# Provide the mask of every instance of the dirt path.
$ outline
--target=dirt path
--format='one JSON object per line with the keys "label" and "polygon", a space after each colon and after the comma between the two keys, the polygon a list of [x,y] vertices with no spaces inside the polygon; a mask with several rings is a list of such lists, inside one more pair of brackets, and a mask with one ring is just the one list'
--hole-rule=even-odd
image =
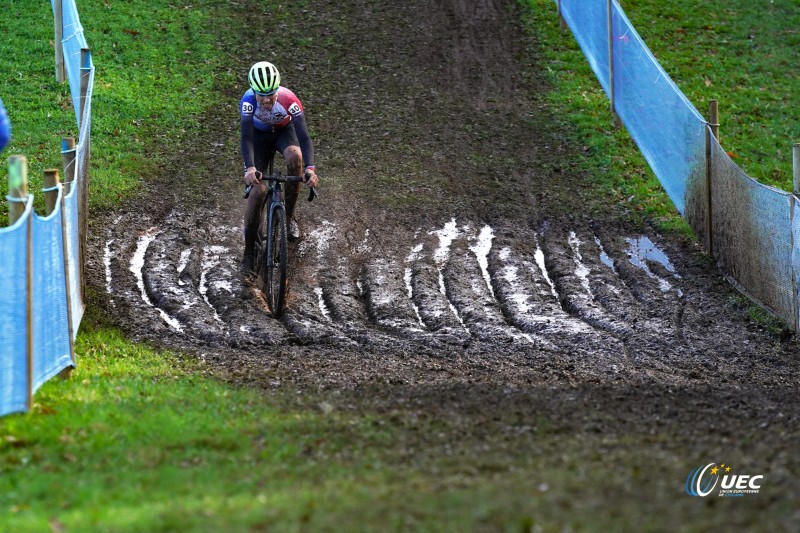
{"label": "dirt path", "polygon": [[[462,414],[473,401],[454,391],[474,385],[474,401],[484,403],[470,415],[492,420],[505,416],[504,391],[514,390],[514,402],[545,409],[574,432],[624,431],[632,424],[683,432],[698,442],[712,440],[700,419],[716,416],[729,423],[730,439],[757,431],[760,419],[781,436],[753,446],[779,451],[797,436],[798,342],[784,342],[749,320],[734,304],[733,292],[691,243],[667,239],[628,222],[623,209],[612,206],[588,218],[581,207],[594,201],[591,190],[568,162],[575,148],[565,141],[541,95],[548,87],[538,75],[539,58],[518,25],[517,5],[507,0],[403,2],[313,0],[303,9],[304,31],[280,22],[289,42],[309,34],[310,44],[265,57],[278,63],[285,81],[304,101],[317,146],[323,201],[300,206],[305,239],[293,248],[289,310],[281,321],[272,319],[258,295],[238,274],[243,203],[240,192],[236,105],[243,87],[222,87],[231,104],[207,117],[209,132],[194,148],[201,154],[192,170],[199,206],[177,196],[159,199],[155,194],[93,225],[91,280],[108,309],[133,337],[194,353],[234,380],[274,387],[287,383],[314,390],[351,389],[376,399],[376,410],[387,409],[385,395],[422,397],[432,409]],[[232,67],[243,73],[260,56],[251,51]],[[584,417],[576,415],[575,398],[596,409]],[[735,396],[737,412],[725,403]],[[272,15],[262,15],[268,28]]]}

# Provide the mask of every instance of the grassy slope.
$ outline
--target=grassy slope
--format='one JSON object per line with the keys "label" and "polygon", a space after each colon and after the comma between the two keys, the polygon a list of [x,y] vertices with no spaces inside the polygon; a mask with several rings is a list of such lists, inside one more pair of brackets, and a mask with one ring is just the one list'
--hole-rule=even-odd
{"label": "grassy slope", "polygon": [[[679,483],[687,468],[683,444],[656,457],[659,465],[672,467],[665,475],[652,475],[644,502],[634,483],[643,476],[637,463],[622,471],[614,466],[642,451],[647,435],[606,435],[594,450],[586,450],[584,437],[548,432],[547,414],[542,414],[536,431],[512,441],[489,435],[454,440],[460,429],[455,421],[416,417],[413,412],[385,416],[331,411],[323,396],[301,405],[282,396],[295,391],[267,394],[228,387],[203,375],[203,369],[169,354],[133,345],[89,315],[76,346],[81,364],[71,381],[51,381],[38,393],[34,413],[0,419],[0,531],[107,529],[117,531],[195,529],[239,530],[249,527],[280,530],[528,530],[540,525],[546,532],[568,522],[575,530],[649,529],[690,516],[707,525],[716,524],[717,514],[680,495]],[[165,0],[81,3],[81,13],[98,69],[94,111],[92,204],[110,207],[136,189],[142,177],[159,170],[161,146],[177,142],[195,127],[203,106],[217,105],[210,87],[211,73],[227,75],[210,36],[191,29],[213,27],[207,2],[194,2],[194,9],[175,9]],[[558,33],[552,1],[534,1],[532,19],[553,75],[552,104],[565,111],[564,123],[587,148],[584,165],[622,201],[667,226],[681,226],[625,132],[613,132],[603,95],[572,40]],[[74,114],[62,107],[67,91],[52,81],[51,16],[46,4],[30,0],[10,5],[19,24],[11,27],[3,16],[0,60],[4,72],[13,72],[0,85],[15,124],[15,140],[8,153],[25,153],[31,161],[33,177],[59,162],[58,139],[74,132]],[[680,64],[681,50],[697,55],[696,42],[681,48],[667,33],[676,21],[655,15],[664,2],[630,2],[631,17],[638,22],[635,6],[649,14],[642,32],[672,74]],[[726,510],[734,524],[747,525],[735,513],[746,509],[752,500]],[[606,493],[636,505],[606,506]],[[659,38],[674,49],[675,66],[658,45]],[[698,106],[698,94],[683,84],[677,72],[676,79]],[[689,3],[667,2],[670,10],[689,9]],[[741,0],[732,4],[745,13],[749,5]],[[742,65],[748,70],[761,55],[755,55]],[[690,60],[682,68],[691,85]],[[745,102],[738,119],[748,124]],[[48,94],[49,98],[31,99],[29,93]],[[697,25],[705,24],[705,14],[697,13]],[[763,139],[762,152],[774,152]],[[723,139],[735,136],[723,127]],[[572,70],[571,78],[554,75]],[[724,102],[734,97],[715,94]]]}
{"label": "grassy slope", "polygon": [[[704,3],[701,9],[691,0],[652,1],[648,0],[630,0],[622,3],[626,13],[662,66],[701,113],[707,115],[709,99],[719,99],[722,144],[740,166],[759,181],[788,190],[792,189],[792,144],[800,139],[800,88],[795,70],[791,68],[800,39],[800,13],[792,0],[779,0],[765,4],[741,1]],[[576,140],[585,146],[590,155],[582,164],[606,188],[616,193],[619,201],[630,203],[634,211],[642,213],[663,229],[677,228],[688,233],[688,227],[678,219],[671,203],[625,130],[612,129],[608,101],[571,34],[559,34],[552,22],[554,3],[547,0],[529,0],[532,10],[528,22],[540,39],[555,90],[549,96],[550,102],[564,113],[566,127],[574,130]]]}
{"label": "grassy slope", "polygon": [[[205,106],[213,104],[213,82],[228,75],[212,34],[199,30],[210,26],[209,0],[196,2],[194,9],[176,9],[167,1],[130,0],[125,2],[86,2],[79,5],[80,15],[96,68],[92,121],[92,162],[90,204],[95,209],[109,209],[135,193],[145,176],[165,171],[160,152],[180,142],[187,133],[200,127],[198,120]],[[48,3],[29,0],[15,0],[11,5],[15,24],[7,16],[0,20],[0,71],[14,73],[0,81],[0,91],[12,121],[13,139],[2,155],[23,154],[29,159],[29,190],[36,196],[37,212],[44,213],[43,195],[36,192],[42,187],[43,169],[61,167],[60,143],[63,136],[77,136],[77,127],[67,85],[57,85],[54,73],[53,16]],[[0,194],[5,196],[7,189],[7,168],[0,164]],[[0,205],[0,223],[7,223],[7,209],[3,201]]]}

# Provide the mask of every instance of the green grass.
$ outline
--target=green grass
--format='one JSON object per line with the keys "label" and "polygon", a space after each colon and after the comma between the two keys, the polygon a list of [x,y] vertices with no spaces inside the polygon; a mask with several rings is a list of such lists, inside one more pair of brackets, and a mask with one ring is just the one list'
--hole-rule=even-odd
{"label": "green grass", "polygon": [[[722,145],[743,169],[761,182],[792,190],[792,145],[800,136],[800,85],[792,67],[800,37],[796,29],[800,22],[800,14],[791,0],[780,0],[766,4],[741,1],[703,3],[702,9],[689,0],[675,0],[663,2],[630,0],[622,3],[626,13],[660,63],[699,111],[707,117],[709,99],[719,99]],[[547,98],[560,115],[564,129],[574,131],[574,140],[584,151],[577,164],[620,204],[629,204],[633,215],[641,214],[663,230],[675,229],[686,234],[690,232],[625,130],[614,128],[608,101],[571,33],[560,32],[554,2],[547,0],[527,0],[530,10],[525,20],[539,40],[553,90]]]}
{"label": "green grass", "polygon": [[[532,403],[522,403],[518,392],[507,398],[511,408],[476,427],[471,407],[453,408],[446,399],[439,410],[380,410],[350,398],[359,407],[342,409],[333,396],[287,387],[273,393],[230,387],[206,376],[204,367],[170,353],[131,344],[113,329],[96,327],[91,316],[76,346],[81,363],[70,380],[47,382],[37,394],[34,412],[0,419],[0,532],[75,531],[510,531],[659,531],[665,523],[702,527],[717,523],[722,512],[727,525],[745,527],[758,517],[776,524],[791,514],[789,497],[774,506],[768,496],[744,499],[725,509],[716,509],[712,502],[689,498],[681,491],[689,460],[699,450],[717,449],[716,436],[696,437],[690,446],[669,436],[680,428],[646,422],[628,430],[608,428],[598,435],[592,428],[606,425],[615,413],[585,413],[595,421],[578,430],[547,412],[525,417],[515,410],[546,404],[552,394],[592,395],[591,389],[540,387],[524,391]],[[727,456],[742,457],[754,452],[747,438],[761,439],[758,434],[742,435],[743,443],[726,446]],[[791,485],[791,480],[770,471],[771,492]]]}
{"label": "green grass", "polygon": [[[167,0],[132,0],[124,2],[88,2],[79,4],[79,12],[96,69],[92,105],[92,150],[90,204],[92,208],[107,209],[130,197],[146,178],[162,173],[180,172],[166,167],[166,153],[179,150],[182,142],[201,127],[199,118],[208,107],[215,104],[213,86],[232,75],[225,67],[224,57],[216,46],[217,37],[204,29],[212,25],[214,1],[202,0],[193,3],[193,8],[177,7]],[[0,79],[0,91],[12,122],[13,138],[3,155],[20,154],[27,156],[29,167],[29,191],[35,195],[37,212],[44,214],[44,199],[41,192],[44,168],[61,168],[61,137],[77,136],[77,126],[67,84],[59,85],[55,80],[53,41],[53,17],[49,2],[15,0],[9,8],[13,16],[0,20],[0,71],[11,74]],[[0,167],[0,196],[7,194],[7,168],[4,162]],[[7,225],[7,205],[0,201],[0,225]]]}
{"label": "green grass", "polygon": [[800,35],[800,14],[795,0],[776,0],[768,2],[724,1],[715,0],[702,5],[686,0],[670,0],[659,2],[630,0],[622,4],[632,22],[664,68],[701,113],[708,117],[708,100],[718,99],[720,112],[720,138],[723,146],[737,164],[758,181],[792,191],[792,144],[800,141],[800,87],[796,66]]}

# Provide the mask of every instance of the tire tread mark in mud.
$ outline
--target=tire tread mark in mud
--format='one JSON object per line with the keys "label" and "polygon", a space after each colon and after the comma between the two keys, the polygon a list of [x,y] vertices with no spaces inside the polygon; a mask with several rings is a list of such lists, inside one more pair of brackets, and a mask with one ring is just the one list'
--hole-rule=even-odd
{"label": "tire tread mark in mud", "polygon": [[[624,297],[620,306],[625,308],[627,313],[636,317],[638,330],[646,329],[665,336],[674,336],[684,304],[683,290],[678,286],[680,277],[667,272],[659,264],[654,263],[646,270],[636,266],[631,259],[629,246],[623,246],[623,242],[631,242],[631,238],[625,239],[619,238],[613,240],[605,247],[613,258],[615,270],[626,289],[620,294]],[[661,274],[674,278],[668,282]]]}
{"label": "tire tread mark in mud", "polygon": [[453,244],[449,258],[443,270],[445,286],[448,298],[458,311],[462,319],[473,335],[480,340],[497,344],[510,344],[527,342],[523,334],[507,324],[495,300],[487,288],[479,265],[474,253],[469,249],[465,238],[459,238]]}
{"label": "tire tread mark in mud", "polygon": [[[568,314],[562,309],[558,299],[551,294],[549,285],[538,267],[534,263],[533,254],[517,253],[517,247],[521,244],[499,236],[488,258],[488,266],[501,311],[508,322],[517,328],[549,346],[567,339],[571,342],[583,342],[600,341],[601,337],[594,328],[585,322]],[[535,240],[533,235],[528,236],[522,235],[521,243],[529,245]]]}
{"label": "tire tread mark in mud", "polygon": [[362,286],[368,314],[371,320],[378,325],[396,330],[422,331],[421,327],[417,320],[415,312],[410,301],[404,297],[405,289],[403,277],[404,273],[403,266],[398,263],[397,259],[375,258],[365,265],[364,269]]}
{"label": "tire tread mark in mud", "polygon": [[[423,253],[416,257],[409,257],[410,261],[405,264],[411,269],[411,277],[410,282],[412,289],[413,300],[426,327],[439,335],[447,337],[456,342],[464,342],[469,340],[470,336],[462,325],[450,310],[450,303],[446,295],[441,292],[439,284],[439,271],[435,262],[430,253]],[[433,250],[438,244],[438,240],[426,234],[422,240],[422,252]]]}
{"label": "tire tread mark in mud", "polygon": [[208,265],[205,271],[206,295],[207,299],[227,326],[231,344],[236,345],[254,344],[259,345],[278,345],[286,341],[289,334],[280,322],[271,318],[257,297],[258,289],[249,284],[243,283],[238,271],[238,266],[230,254],[221,254],[217,261]]}
{"label": "tire tread mark in mud", "polygon": [[[621,337],[629,335],[631,331],[629,325],[617,319],[596,303],[586,288],[588,274],[592,271],[583,262],[583,257],[578,257],[575,249],[576,245],[570,243],[569,229],[557,228],[551,226],[542,235],[542,248],[544,253],[546,267],[558,293],[563,309],[569,313],[585,321],[596,328],[604,330]],[[580,272],[581,268],[588,269],[588,272]],[[579,238],[584,243],[587,238]]]}
{"label": "tire tread mark in mud", "polygon": [[189,329],[188,334],[207,342],[217,340],[224,334],[224,328],[209,314],[204,302],[193,285],[180,285],[177,267],[179,251],[185,247],[185,243],[170,232],[159,232],[146,250],[142,272],[145,287],[154,305]]}

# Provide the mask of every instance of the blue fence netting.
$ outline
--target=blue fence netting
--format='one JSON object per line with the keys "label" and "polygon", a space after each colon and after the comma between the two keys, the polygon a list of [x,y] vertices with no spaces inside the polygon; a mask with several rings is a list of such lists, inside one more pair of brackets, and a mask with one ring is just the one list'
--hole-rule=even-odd
{"label": "blue fence netting", "polygon": [[734,163],[711,134],[708,123],[669,77],[633,27],[618,2],[605,0],[557,0],[562,14],[605,92],[614,103],[614,109],[670,198],[701,239],[709,242],[720,267],[737,288],[797,329],[800,297],[797,280],[800,269],[800,225],[797,198],[791,194],[759,183],[744,172]]}
{"label": "blue fence netting", "polygon": [[32,260],[33,276],[33,299],[34,377],[33,388],[34,392],[44,383],[72,364],[71,340],[69,336],[69,318],[67,293],[61,201],[62,192],[59,188],[56,209],[48,216],[43,218],[34,213],[32,217],[33,256]]}
{"label": "blue fence netting", "polygon": [[612,10],[612,43],[615,79],[614,88],[615,110],[680,213],[684,214],[685,208],[686,185],[690,176],[699,171],[705,174],[706,156],[706,131],[705,120],[666,73],[644,43],[618,5],[614,4]]}
{"label": "blue fence netting", "polygon": [[3,311],[0,315],[0,390],[0,415],[25,410],[28,396],[28,354],[27,341],[28,331],[27,278],[28,268],[27,252],[28,232],[33,210],[33,198],[29,197],[24,215],[14,224],[7,228],[0,228],[0,257],[3,257],[3,266],[0,272],[0,307]]}
{"label": "blue fence netting", "polygon": [[[82,53],[87,46],[74,0],[62,0],[63,26],[62,42],[66,75],[75,109],[76,122],[79,132],[73,167],[65,170],[64,181],[70,182],[67,195],[59,188],[55,211],[43,218],[33,212],[33,195],[28,195],[25,213],[13,226],[0,229],[0,256],[4,259],[0,271],[0,341],[0,416],[28,409],[31,396],[43,384],[64,369],[74,364],[72,345],[84,311],[81,293],[82,266],[80,228],[85,219],[80,199],[86,192],[90,154],[91,110],[94,69],[90,55]],[[85,98],[81,100],[82,80],[86,88]]]}

